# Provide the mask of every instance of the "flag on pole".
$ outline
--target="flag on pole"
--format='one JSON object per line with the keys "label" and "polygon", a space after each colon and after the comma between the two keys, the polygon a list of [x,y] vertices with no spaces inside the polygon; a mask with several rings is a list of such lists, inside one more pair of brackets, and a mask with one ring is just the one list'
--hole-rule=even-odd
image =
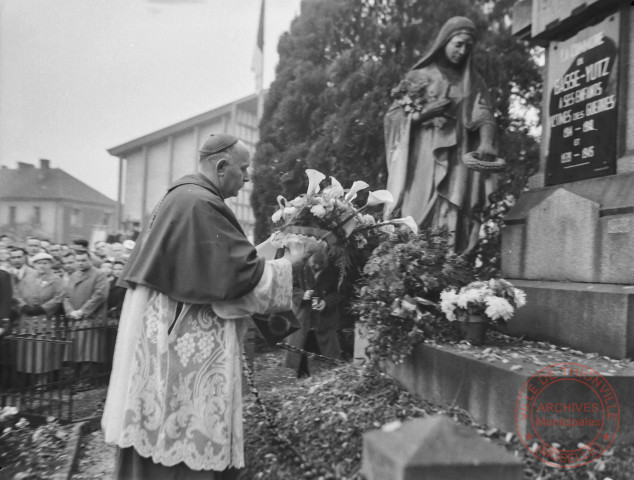
{"label": "flag on pole", "polygon": [[265,0],[262,0],[259,20],[258,31],[256,41],[256,45],[253,57],[252,70],[255,74],[256,88],[256,92],[260,97],[260,101],[258,107],[258,117],[261,117],[261,108],[263,88],[264,52],[264,32],[265,10]]}

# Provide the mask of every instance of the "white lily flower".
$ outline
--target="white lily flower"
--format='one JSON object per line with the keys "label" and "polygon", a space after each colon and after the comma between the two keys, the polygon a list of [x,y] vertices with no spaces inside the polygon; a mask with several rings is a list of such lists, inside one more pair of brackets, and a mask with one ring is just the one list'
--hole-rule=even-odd
{"label": "white lily flower", "polygon": [[321,205],[315,205],[310,208],[310,212],[316,217],[319,218],[323,218],[326,214],[326,209]]}
{"label": "white lily flower", "polygon": [[363,181],[354,181],[349,191],[345,196],[345,200],[348,202],[352,202],[356,197],[357,196],[357,192],[361,190],[370,187],[368,186],[370,185]]}
{"label": "white lily flower", "polygon": [[298,207],[298,208],[303,206],[306,202],[304,197],[303,196],[299,196],[289,202],[291,206]]}
{"label": "white lily flower", "polygon": [[412,216],[407,216],[407,217],[390,220],[389,224],[390,223],[398,225],[404,225],[408,227],[414,234],[418,234],[418,226]]}
{"label": "white lily flower", "polygon": [[331,185],[324,189],[324,194],[332,198],[338,198],[344,195],[344,190],[341,184],[334,177],[330,177],[331,181]]}
{"label": "white lily flower", "polygon": [[308,177],[309,181],[309,185],[307,191],[307,196],[311,196],[319,191],[319,183],[327,177],[324,174],[316,170],[312,169],[308,169],[305,171]]}
{"label": "white lily flower", "polygon": [[291,206],[289,207],[284,208],[283,213],[284,216],[286,217],[290,217],[296,214],[298,210],[297,208]]}
{"label": "white lily flower", "polygon": [[283,210],[281,209],[279,210],[278,210],[272,215],[271,219],[273,223],[277,223],[281,220],[283,212]]}
{"label": "white lily flower", "polygon": [[386,203],[387,204],[394,203],[394,199],[392,194],[386,190],[377,190],[369,193],[367,202],[365,206],[366,207],[374,206]]}
{"label": "white lily flower", "polygon": [[288,202],[287,202],[286,198],[282,195],[278,195],[276,199],[279,206],[282,208],[286,207]]}

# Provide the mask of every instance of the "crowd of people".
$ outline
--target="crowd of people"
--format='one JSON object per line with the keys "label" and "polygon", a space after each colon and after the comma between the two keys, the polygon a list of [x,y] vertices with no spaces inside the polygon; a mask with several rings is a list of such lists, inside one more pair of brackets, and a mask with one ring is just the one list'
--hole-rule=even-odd
{"label": "crowd of people", "polygon": [[78,378],[85,378],[99,370],[98,366],[111,361],[115,330],[111,327],[112,335],[101,327],[117,325],[126,289],[115,285],[134,246],[134,241],[118,243],[95,242],[91,250],[88,241],[81,239],[74,240],[71,245],[55,243],[31,236],[21,243],[7,235],[0,235],[0,338],[6,338],[0,360],[0,381],[3,387],[25,387],[46,384],[56,378],[64,363],[71,364]]}

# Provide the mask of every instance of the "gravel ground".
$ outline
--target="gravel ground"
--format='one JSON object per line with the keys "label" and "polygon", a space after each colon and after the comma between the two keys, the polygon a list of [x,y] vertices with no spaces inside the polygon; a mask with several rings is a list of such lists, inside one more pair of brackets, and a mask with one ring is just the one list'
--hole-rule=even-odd
{"label": "gravel ground", "polygon": [[116,447],[105,444],[102,430],[98,430],[94,432],[86,434],[82,437],[82,441],[78,464],[76,468],[76,472],[72,477],[73,480],[107,480],[111,479],[115,463]]}

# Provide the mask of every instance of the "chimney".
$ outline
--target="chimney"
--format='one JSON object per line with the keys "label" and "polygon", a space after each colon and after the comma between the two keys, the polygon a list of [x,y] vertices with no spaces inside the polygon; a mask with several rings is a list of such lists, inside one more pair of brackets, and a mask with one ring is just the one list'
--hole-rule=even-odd
{"label": "chimney", "polygon": [[20,170],[24,170],[34,168],[34,165],[29,163],[21,162],[17,162],[18,168]]}
{"label": "chimney", "polygon": [[46,159],[40,159],[40,169],[44,170],[48,170],[50,167],[50,160]]}

